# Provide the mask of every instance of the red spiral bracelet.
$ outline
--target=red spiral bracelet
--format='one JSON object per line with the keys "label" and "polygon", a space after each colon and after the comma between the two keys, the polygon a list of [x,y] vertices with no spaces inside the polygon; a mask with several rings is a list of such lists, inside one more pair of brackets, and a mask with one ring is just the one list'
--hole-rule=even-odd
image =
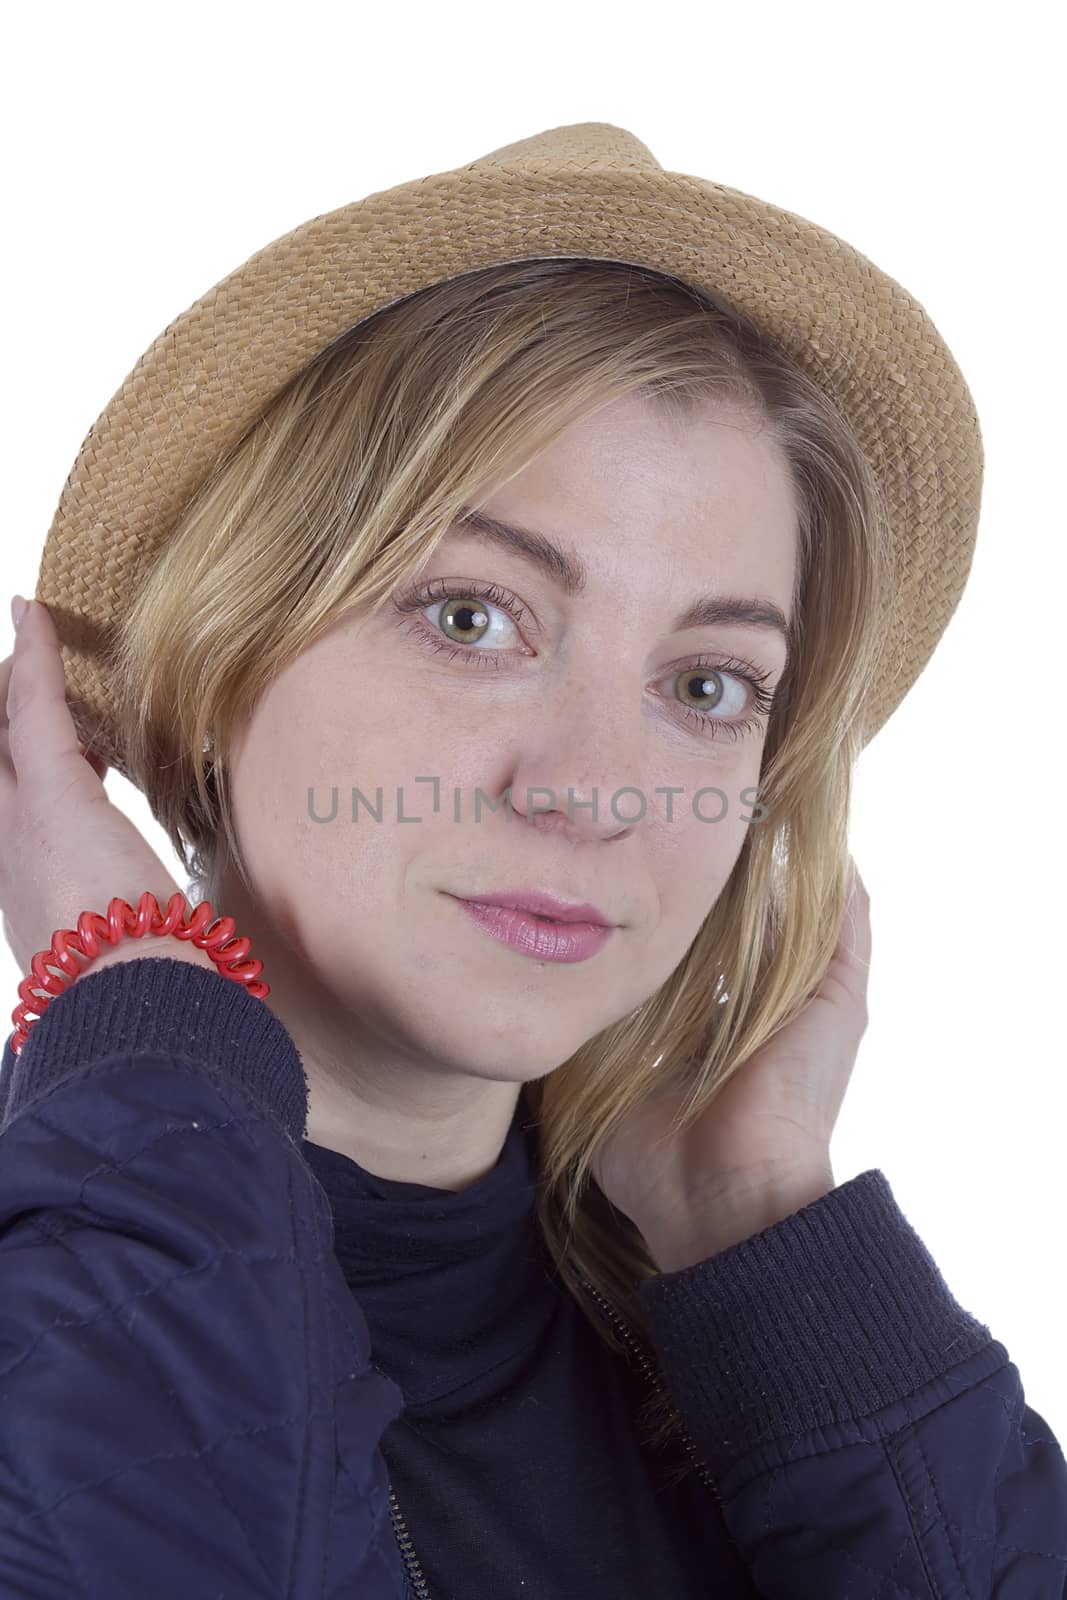
{"label": "red spiral bracelet", "polygon": [[[222,976],[245,985],[250,995],[263,999],[271,992],[268,984],[258,981],[263,963],[257,959],[246,960],[251,948],[248,938],[234,936],[236,923],[229,917],[215,918],[210,901],[201,901],[189,916],[185,895],[178,891],[170,897],[164,917],[152,892],[141,895],[136,914],[126,900],[115,896],[109,903],[106,918],[88,911],[78,917],[77,930],[59,929],[53,934],[50,948],[33,955],[30,974],[18,986],[20,1001],[11,1015],[16,1028],[11,1038],[14,1055],[19,1057],[29,1032],[54,998],[64,992],[85,969],[74,960],[75,953],[93,960],[100,952],[100,936],[113,946],[125,935],[133,937],[172,935],[207,951]],[[58,965],[65,976],[48,969]],[[43,988],[44,998],[33,992]]]}

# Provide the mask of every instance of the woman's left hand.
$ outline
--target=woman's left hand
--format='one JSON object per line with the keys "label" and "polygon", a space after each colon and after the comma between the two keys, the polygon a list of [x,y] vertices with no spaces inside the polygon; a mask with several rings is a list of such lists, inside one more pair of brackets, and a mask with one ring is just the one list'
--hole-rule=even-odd
{"label": "woman's left hand", "polygon": [[658,1145],[679,1105],[673,1095],[662,1094],[636,1108],[594,1157],[593,1174],[606,1197],[638,1226],[661,1271],[674,1271],[703,1259],[791,1214],[835,1187],[829,1145],[868,1020],[867,991],[871,948],[870,899],[853,861],[853,881],[838,943],[816,992],[797,1015],[740,1068],[692,1126]]}

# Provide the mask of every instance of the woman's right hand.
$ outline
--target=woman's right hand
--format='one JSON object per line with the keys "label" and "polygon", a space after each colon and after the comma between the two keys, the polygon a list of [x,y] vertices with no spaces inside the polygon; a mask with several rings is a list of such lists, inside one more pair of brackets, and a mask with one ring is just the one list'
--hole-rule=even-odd
{"label": "woman's right hand", "polygon": [[[145,890],[154,894],[162,914],[179,885],[128,817],[112,803],[102,782],[108,767],[84,754],[66,699],[65,671],[54,624],[44,604],[33,602],[17,628],[13,653],[0,663],[0,910],[4,935],[21,972],[28,976],[33,955],[50,946],[53,933],[60,928],[76,929],[78,914],[87,910],[106,916],[109,900],[120,895],[135,910]],[[212,967],[211,958],[187,941],[148,935],[140,939],[123,938],[113,950],[117,957],[151,953],[184,956]],[[112,954],[104,941],[99,961]]]}

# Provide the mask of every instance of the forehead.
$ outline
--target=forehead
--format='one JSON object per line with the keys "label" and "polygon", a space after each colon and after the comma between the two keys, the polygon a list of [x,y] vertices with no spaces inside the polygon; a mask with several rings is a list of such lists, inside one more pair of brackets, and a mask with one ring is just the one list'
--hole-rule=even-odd
{"label": "forehead", "polygon": [[549,447],[479,505],[483,520],[455,524],[449,538],[481,537],[506,547],[508,527],[529,530],[538,549],[517,552],[536,558],[562,590],[575,599],[625,576],[628,582],[655,583],[656,594],[687,598],[698,583],[719,591],[755,585],[788,614],[795,574],[797,504],[788,461],[769,427],[735,405],[720,401],[699,402],[688,416],[671,416],[636,398],[609,405],[561,434]]}

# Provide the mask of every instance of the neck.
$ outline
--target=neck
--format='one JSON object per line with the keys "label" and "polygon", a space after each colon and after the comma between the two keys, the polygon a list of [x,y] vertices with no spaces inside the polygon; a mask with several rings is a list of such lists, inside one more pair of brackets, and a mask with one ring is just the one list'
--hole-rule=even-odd
{"label": "neck", "polygon": [[237,936],[249,938],[252,956],[263,962],[262,979],[271,986],[265,1003],[288,1030],[301,1057],[309,1086],[308,1140],[346,1155],[374,1176],[456,1191],[470,1187],[496,1165],[513,1119],[523,1085],[464,1075],[443,1062],[429,1059],[413,1045],[376,1027],[380,1015],[356,993],[346,995],[325,980],[305,954],[298,934],[284,916],[250,895],[236,872],[228,868],[218,900],[212,902],[216,915],[233,917]]}

